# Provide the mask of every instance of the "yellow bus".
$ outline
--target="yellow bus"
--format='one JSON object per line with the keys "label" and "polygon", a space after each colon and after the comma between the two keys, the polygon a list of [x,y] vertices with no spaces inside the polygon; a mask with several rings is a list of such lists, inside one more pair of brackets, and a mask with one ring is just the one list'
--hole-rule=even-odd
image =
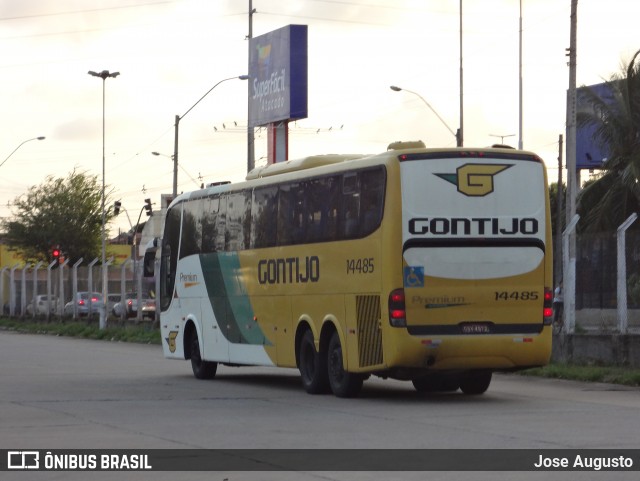
{"label": "yellow bus", "polygon": [[495,371],[512,371],[546,364],[550,357],[552,333],[552,246],[546,170],[542,159],[530,152],[501,148],[475,149],[466,148],[430,149],[398,143],[379,155],[325,155],[278,163],[251,171],[244,182],[219,184],[178,196],[168,208],[162,236],[147,253],[145,265],[157,257],[160,324],[165,357],[190,360],[196,379],[214,378],[218,364],[298,367],[304,389],[311,394],[331,392],[340,397],[356,397],[368,376],[408,380],[421,392],[461,390],[465,394],[484,394]]}

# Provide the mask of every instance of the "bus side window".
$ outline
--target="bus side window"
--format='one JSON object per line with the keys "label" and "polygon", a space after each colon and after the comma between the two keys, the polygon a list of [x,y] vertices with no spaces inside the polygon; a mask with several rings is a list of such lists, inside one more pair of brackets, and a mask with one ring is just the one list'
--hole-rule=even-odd
{"label": "bus side window", "polygon": [[361,173],[360,189],[361,195],[361,207],[362,216],[360,230],[360,234],[364,236],[368,235],[378,228],[382,220],[382,211],[384,200],[384,185],[385,183],[384,170],[380,169],[365,171]]}
{"label": "bus side window", "polygon": [[254,189],[252,208],[251,248],[271,247],[276,245],[278,201],[278,188],[274,186]]}
{"label": "bus side window", "polygon": [[178,248],[180,241],[181,218],[183,202],[171,208],[167,213],[165,223],[165,227],[162,244],[160,274],[161,304],[161,310],[166,310],[170,305],[173,294],[178,257]]}
{"label": "bus side window", "polygon": [[182,225],[182,239],[180,247],[180,259],[192,255],[201,253],[202,229],[202,211],[201,209],[202,203],[200,199],[195,199],[184,203]]}
{"label": "bus side window", "polygon": [[227,195],[219,197],[219,204],[218,215],[216,216],[215,239],[215,252],[225,252],[225,245],[227,244],[226,237],[227,204]]}
{"label": "bus side window", "polygon": [[350,239],[358,236],[360,211],[360,192],[358,174],[354,173],[348,173],[343,176],[342,197],[342,205],[343,209],[342,222],[342,239]]}
{"label": "bus side window", "polygon": [[339,190],[334,187],[339,184],[340,178],[338,175],[333,177],[323,177],[307,182],[305,188],[307,194],[306,211],[306,217],[308,222],[306,228],[306,242],[319,242],[333,240],[335,239],[337,223],[337,216],[339,200]]}
{"label": "bus side window", "polygon": [[216,252],[217,227],[216,223],[220,200],[218,196],[213,196],[203,201],[202,224],[202,253],[211,253]]}
{"label": "bus side window", "polygon": [[251,198],[250,191],[242,191],[233,193],[228,196],[226,225],[225,248],[226,251],[240,251],[249,248],[249,244],[251,227],[251,220],[250,216],[251,208]]}
{"label": "bus side window", "polygon": [[302,213],[298,204],[298,196],[299,184],[295,183],[293,184],[283,184],[279,186],[278,199],[277,226],[277,245],[290,245],[298,243],[302,233],[301,230],[303,223]]}

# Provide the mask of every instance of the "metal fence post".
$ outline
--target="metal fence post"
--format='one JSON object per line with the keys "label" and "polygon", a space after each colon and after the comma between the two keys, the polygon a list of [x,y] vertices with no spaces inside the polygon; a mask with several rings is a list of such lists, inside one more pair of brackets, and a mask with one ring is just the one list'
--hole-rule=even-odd
{"label": "metal fence post", "polygon": [[[35,318],[37,314],[37,291],[38,293],[37,284],[37,276],[38,270],[44,263],[40,261],[34,265],[33,274],[33,282],[32,305],[32,311],[33,309],[32,317]],[[47,310],[50,310],[50,301],[47,297]]]}
{"label": "metal fence post", "polygon": [[131,256],[122,263],[121,268],[121,298],[120,303],[122,308],[119,316],[122,322],[126,319],[126,276],[126,270],[127,264],[131,262]]}
{"label": "metal fence post", "polygon": [[625,237],[626,231],[637,218],[637,214],[633,213],[617,228],[617,307],[618,329],[621,334],[626,334],[628,327],[627,296],[627,285]]}
{"label": "metal fence post", "polygon": [[575,252],[569,253],[569,243],[570,237],[574,232],[580,216],[576,214],[566,227],[563,233],[563,260],[564,312],[564,316],[563,331],[571,334],[575,332],[575,295],[576,273],[576,263]]}
{"label": "metal fence post", "polygon": [[4,308],[5,304],[4,295],[4,281],[5,273],[8,269],[8,267],[3,267],[0,271],[0,308],[2,308],[2,312],[4,315]]}
{"label": "metal fence post", "polygon": [[[81,257],[73,264],[72,269],[72,299],[75,307],[75,301],[77,297],[78,289],[78,269],[79,265],[83,262],[83,258]],[[76,309],[74,306],[74,313]]]}
{"label": "metal fence post", "polygon": [[20,307],[20,317],[25,317],[26,312],[26,285],[27,285],[26,281],[26,277],[27,271],[32,264],[26,263],[22,270],[21,275],[21,284]]}
{"label": "metal fence post", "polygon": [[[93,278],[93,266],[98,262],[99,258],[96,257],[94,260],[89,263],[88,268],[88,284],[89,300],[88,315],[90,318],[93,312],[92,309]],[[74,308],[73,310],[74,320],[77,316],[77,304],[74,298]]]}
{"label": "metal fence post", "polygon": [[[53,260],[47,267],[47,294],[48,298],[51,298],[52,294],[51,285],[52,284],[51,271],[53,267],[57,262],[57,260]],[[47,321],[49,321],[51,317],[51,313],[48,309],[46,316]]]}
{"label": "metal fence post", "polygon": [[15,286],[15,270],[18,268],[19,264],[16,264],[10,268],[10,293],[9,310],[9,314],[12,318],[15,314],[16,289]]}
{"label": "metal fence post", "polygon": [[[64,300],[64,268],[68,263],[70,258],[66,258],[63,262],[59,264],[59,268],[60,290],[60,294],[59,298]],[[61,318],[63,315],[63,311],[64,307],[61,302],[59,306],[59,314]]]}

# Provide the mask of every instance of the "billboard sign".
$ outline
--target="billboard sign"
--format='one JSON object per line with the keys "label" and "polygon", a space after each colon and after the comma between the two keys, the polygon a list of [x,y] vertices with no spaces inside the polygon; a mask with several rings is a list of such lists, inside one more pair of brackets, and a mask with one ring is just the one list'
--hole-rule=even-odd
{"label": "billboard sign", "polygon": [[281,121],[307,118],[308,60],[307,62],[307,25],[289,25],[282,28],[254,38],[250,40],[249,74],[250,78],[249,101],[249,127],[255,127]]}
{"label": "billboard sign", "polygon": [[[587,126],[585,127],[578,127],[576,131],[576,169],[601,169],[604,161],[610,156],[607,148],[600,145],[595,138],[595,126]],[[576,94],[576,106],[578,112],[593,109],[586,101],[586,89],[590,90],[607,103],[613,102],[613,94],[609,83],[601,83],[593,85],[578,88]]]}

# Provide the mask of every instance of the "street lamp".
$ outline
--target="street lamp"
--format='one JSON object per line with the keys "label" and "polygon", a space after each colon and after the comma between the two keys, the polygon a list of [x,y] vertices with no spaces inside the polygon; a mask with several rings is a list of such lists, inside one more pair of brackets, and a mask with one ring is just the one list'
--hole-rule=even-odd
{"label": "street lamp", "polygon": [[106,260],[106,239],[105,226],[106,222],[105,203],[105,82],[107,78],[115,78],[121,73],[117,72],[109,72],[107,69],[100,72],[89,71],[88,74],[95,77],[101,78],[103,82],[102,111],[102,180],[101,203],[102,220],[101,223],[101,246],[102,278],[102,293],[103,301],[100,313],[100,329],[106,328],[107,306],[107,281]]}
{"label": "street lamp", "polygon": [[403,91],[413,94],[420,98],[425,104],[429,108],[456,139],[457,144],[458,148],[462,146],[461,130],[459,129],[455,133],[445,121],[429,103],[420,95],[416,92],[396,86],[390,86],[391,90],[398,92]]}
{"label": "street lamp", "polygon": [[0,163],[0,168],[22,145],[28,142],[35,140],[43,140],[46,138],[43,136],[38,136],[40,137],[33,138],[26,140],[21,143],[4,159],[2,163]]}
{"label": "street lamp", "polygon": [[173,160],[174,164],[173,177],[173,197],[177,197],[177,187],[178,165],[178,143],[179,121],[183,118],[201,101],[214,89],[223,82],[235,79],[245,80],[249,79],[249,75],[241,75],[223,79],[218,82],[210,89],[194,104],[181,116],[175,115],[175,127],[174,150]]}

